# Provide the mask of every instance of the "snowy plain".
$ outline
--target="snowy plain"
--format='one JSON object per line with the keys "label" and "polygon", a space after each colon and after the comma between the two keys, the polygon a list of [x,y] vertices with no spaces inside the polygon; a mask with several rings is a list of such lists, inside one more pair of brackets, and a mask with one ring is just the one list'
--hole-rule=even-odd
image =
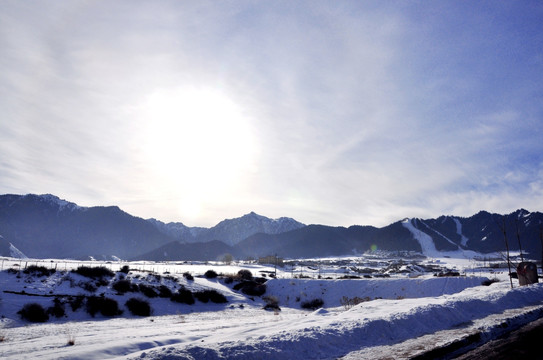
{"label": "snowy plain", "polygon": [[[0,359],[221,359],[409,359],[437,346],[442,346],[477,333],[479,342],[483,342],[541,316],[543,312],[543,284],[519,287],[515,278],[512,289],[507,270],[497,255],[495,262],[474,258],[475,254],[435,252],[433,257],[406,259],[384,255],[335,259],[301,260],[294,265],[278,268],[242,262],[228,265],[217,263],[112,263],[23,260],[6,258],[1,261],[0,282]],[[114,318],[97,314],[94,318],[82,309],[74,311],[67,307],[65,316],[37,324],[22,320],[17,313],[26,303],[37,302],[46,307],[51,305],[55,294],[71,295],[88,294],[75,284],[86,279],[69,271],[81,265],[108,267],[115,271],[127,264],[131,270],[127,276],[136,281],[188,288],[192,290],[213,289],[225,295],[228,301],[224,304],[196,302],[192,305],[175,303],[166,298],[147,298],[154,314],[147,317],[134,316],[124,308],[123,314]],[[249,296],[232,288],[235,283],[228,284],[225,277],[207,278],[201,275],[210,268],[220,274],[235,274],[241,269],[248,269],[255,277],[268,273],[265,296],[277,299],[281,310],[264,310],[265,297]],[[98,288],[95,292],[117,300],[121,307],[134,293],[118,294],[109,284]],[[26,274],[21,270],[32,264],[57,268],[53,274],[39,277]],[[321,298],[323,307],[309,310],[301,308],[302,302]],[[460,276],[434,276],[438,270],[459,272]],[[182,275],[187,272],[194,274],[194,280],[188,280]],[[481,284],[488,279],[496,281],[487,286]],[[348,299],[358,299],[357,304],[349,303]],[[269,274],[276,271],[276,278],[270,278]]]}

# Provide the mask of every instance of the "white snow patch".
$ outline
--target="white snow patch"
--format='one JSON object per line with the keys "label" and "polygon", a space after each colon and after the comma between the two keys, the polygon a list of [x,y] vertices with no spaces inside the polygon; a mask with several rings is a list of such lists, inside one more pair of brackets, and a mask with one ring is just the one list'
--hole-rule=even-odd
{"label": "white snow patch", "polygon": [[438,257],[439,253],[436,248],[432,238],[427,234],[420,230],[415,227],[412,222],[412,219],[405,219],[401,224],[410,231],[421,246],[422,252],[425,256],[432,257]]}
{"label": "white snow patch", "polygon": [[467,246],[467,243],[469,239],[465,236],[463,235],[462,230],[462,225],[458,219],[453,217],[452,219],[453,219],[456,225],[456,228],[457,234],[461,236],[461,245],[465,247]]}
{"label": "white snow patch", "polygon": [[14,258],[21,259],[25,259],[28,257],[24,254],[12,244],[10,242],[10,256]]}

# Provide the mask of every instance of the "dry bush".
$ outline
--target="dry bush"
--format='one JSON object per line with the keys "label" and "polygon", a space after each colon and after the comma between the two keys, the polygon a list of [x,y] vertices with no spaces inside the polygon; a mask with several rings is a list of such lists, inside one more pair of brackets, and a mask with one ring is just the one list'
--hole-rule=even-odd
{"label": "dry bush", "polygon": [[320,308],[324,305],[324,301],[322,299],[318,298],[312,300],[303,302],[301,304],[301,308],[305,309],[309,309],[314,310]]}
{"label": "dry bush", "polygon": [[369,301],[372,300],[368,297],[361,298],[356,296],[353,298],[348,298],[347,296],[343,296],[340,300],[340,304],[347,310],[351,308],[356,305],[360,304],[360,303]]}

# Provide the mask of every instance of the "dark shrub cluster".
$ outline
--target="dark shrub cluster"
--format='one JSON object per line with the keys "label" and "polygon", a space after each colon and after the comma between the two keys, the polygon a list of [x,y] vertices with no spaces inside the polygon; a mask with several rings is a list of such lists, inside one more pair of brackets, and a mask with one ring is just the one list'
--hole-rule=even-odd
{"label": "dark shrub cluster", "polygon": [[194,295],[199,301],[206,303],[210,301],[214,302],[215,303],[226,303],[228,302],[225,296],[215,290],[200,290],[202,291],[195,292]]}
{"label": "dark shrub cluster", "polygon": [[128,274],[130,270],[129,266],[127,265],[125,265],[118,271],[125,274]]}
{"label": "dark shrub cluster", "polygon": [[309,301],[302,302],[301,304],[301,308],[306,309],[310,309],[314,310],[320,308],[324,305],[324,301],[321,299],[317,298]]}
{"label": "dark shrub cluster", "polygon": [[211,270],[207,270],[204,274],[205,277],[209,279],[214,278],[216,278],[218,275],[214,270],[210,269]]}
{"label": "dark shrub cluster", "polygon": [[193,281],[194,279],[193,275],[188,272],[184,272],[186,273],[183,273],[183,277],[185,278],[189,281]]}
{"label": "dark shrub cluster", "polygon": [[176,293],[172,295],[170,299],[175,302],[191,305],[195,303],[194,297],[191,291],[187,289],[183,288],[180,288]]}
{"label": "dark shrub cluster", "polygon": [[124,279],[122,279],[117,281],[112,284],[112,288],[118,292],[118,293],[123,294],[127,292],[133,292],[138,291],[138,286],[133,284],[128,280]]}
{"label": "dark shrub cluster", "polygon": [[236,290],[240,290],[245,294],[251,296],[259,296],[263,295],[266,291],[266,285],[253,281],[242,281],[234,286],[233,289]]}
{"label": "dark shrub cluster", "polygon": [[110,317],[122,314],[122,312],[119,308],[116,300],[110,298],[94,296],[90,296],[92,297],[87,298],[86,307],[87,312],[93,317],[99,312],[104,316]]}
{"label": "dark shrub cluster", "polygon": [[84,300],[84,296],[76,296],[74,297],[69,297],[68,299],[68,303],[69,303],[71,308],[74,312],[78,310],[83,304]]}
{"label": "dark shrub cluster", "polygon": [[162,298],[169,298],[172,296],[172,292],[168,287],[164,285],[160,285],[158,289],[159,293],[158,296]]}
{"label": "dark shrub cluster", "polygon": [[97,280],[99,280],[105,278],[110,278],[114,276],[115,274],[111,270],[107,268],[102,266],[98,267],[93,267],[81,266],[74,270],[72,271],[76,273],[83,276]]}
{"label": "dark shrub cluster", "polygon": [[144,295],[149,298],[154,298],[158,296],[158,294],[153,286],[146,285],[144,284],[140,284],[139,287],[140,292]]}
{"label": "dark shrub cluster", "polygon": [[30,274],[38,276],[48,276],[56,272],[56,270],[54,269],[49,269],[43,266],[31,265],[30,264],[23,272],[26,274]]}
{"label": "dark shrub cluster", "polygon": [[126,301],[125,305],[128,309],[133,315],[142,316],[150,316],[152,311],[150,304],[146,301],[138,298],[131,298],[127,301]]}
{"label": "dark shrub cluster", "polygon": [[40,304],[36,303],[28,303],[30,304],[25,304],[21,310],[17,312],[21,317],[23,319],[32,322],[46,322],[49,318],[49,316],[44,308]]}
{"label": "dark shrub cluster", "polygon": [[48,314],[56,317],[57,318],[61,318],[61,317],[65,316],[65,311],[64,304],[59,297],[54,299],[54,304],[53,306],[48,308],[47,311]]}
{"label": "dark shrub cluster", "polygon": [[85,290],[89,292],[93,293],[97,291],[97,287],[94,282],[90,281],[86,282],[83,282],[79,283],[79,286]]}
{"label": "dark shrub cluster", "polygon": [[434,274],[434,276],[441,277],[456,277],[460,276],[460,273],[456,271],[449,270],[449,271],[437,273],[438,274]]}

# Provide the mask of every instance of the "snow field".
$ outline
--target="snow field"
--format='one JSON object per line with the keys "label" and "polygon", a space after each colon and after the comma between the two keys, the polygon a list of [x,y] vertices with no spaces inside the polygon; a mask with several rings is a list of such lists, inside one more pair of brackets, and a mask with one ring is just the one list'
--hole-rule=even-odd
{"label": "snow field", "polygon": [[[510,324],[529,320],[527,313],[543,308],[543,284],[511,288],[505,271],[473,269],[473,260],[444,258],[436,262],[469,274],[473,271],[478,276],[438,277],[427,274],[412,278],[405,274],[384,278],[331,280],[282,278],[268,280],[266,296],[278,298],[281,311],[262,311],[263,298],[248,296],[234,290],[221,279],[196,278],[189,282],[178,272],[191,270],[190,265],[184,265],[172,276],[179,279],[178,283],[194,291],[201,289],[214,289],[224,294],[229,302],[225,304],[202,303],[198,301],[193,305],[178,304],[161,298],[146,299],[154,310],[153,316],[144,318],[131,315],[126,309],[121,318],[107,318],[99,314],[93,319],[83,309],[73,312],[67,307],[67,319],[52,319],[44,324],[33,324],[20,320],[16,313],[26,302],[38,302],[48,307],[52,302],[51,297],[32,297],[0,292],[0,339],[0,357],[4,359],[38,358],[43,359],[280,359],[293,358],[316,359],[380,359],[395,354],[394,358],[408,357],[430,346],[460,338],[470,331],[486,331],[488,337],[504,329],[498,325],[509,319]],[[0,275],[0,289],[45,294],[75,294],[82,290],[61,277],[67,275],[59,271],[52,275],[34,280],[23,276],[18,278],[3,271]],[[97,292],[104,292],[122,305],[130,297],[144,297],[140,294],[119,295],[101,287]],[[323,299],[324,307],[317,310],[301,310],[300,304],[316,298]],[[232,266],[199,264],[223,273],[236,273],[243,265]],[[343,297],[365,299],[357,305],[343,306]],[[140,275],[135,282],[151,278],[147,272],[134,271],[131,276]],[[255,275],[270,268],[253,265],[247,268]],[[500,281],[489,286],[480,286],[489,277],[498,277]],[[74,282],[85,279],[76,274],[69,273]],[[74,339],[74,346],[67,345],[70,338]],[[280,277],[290,275],[279,271]],[[163,276],[160,282],[170,281]]]}

